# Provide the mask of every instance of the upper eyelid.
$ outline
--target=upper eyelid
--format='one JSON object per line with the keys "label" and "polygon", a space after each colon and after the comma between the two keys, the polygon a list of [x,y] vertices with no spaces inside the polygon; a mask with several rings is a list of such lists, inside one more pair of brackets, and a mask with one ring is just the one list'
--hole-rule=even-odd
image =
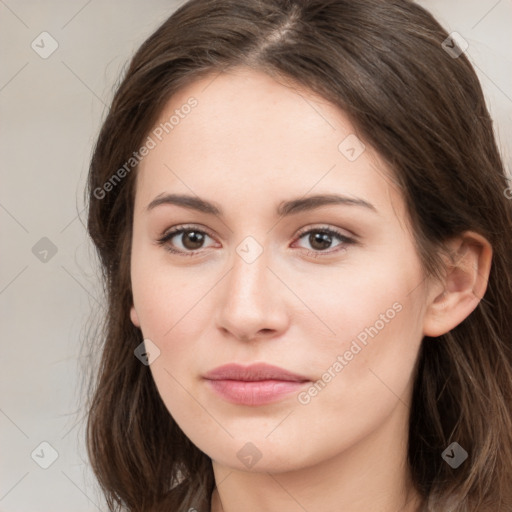
{"label": "upper eyelid", "polygon": [[202,226],[198,225],[189,225],[185,224],[183,225],[178,225],[168,229],[163,232],[158,238],[159,240],[166,238],[170,236],[175,236],[182,233],[184,231],[190,231],[194,230],[198,231],[203,232],[212,238],[215,238],[208,229]]}
{"label": "upper eyelid", "polygon": [[[330,231],[348,238],[359,238],[356,234],[345,228],[341,228],[330,226],[324,223],[305,227],[298,230],[295,236],[299,238],[310,231]],[[195,230],[203,232],[212,238],[216,238],[209,229],[201,225],[194,225],[184,224],[182,225],[177,225],[164,231],[159,237],[161,239],[171,234],[175,235],[182,231]],[[340,231],[347,231],[348,234],[344,234]]]}
{"label": "upper eyelid", "polygon": [[[305,234],[311,231],[329,231],[339,236],[342,236],[356,240],[357,240],[358,236],[354,233],[350,231],[345,228],[340,228],[332,226],[325,224],[317,224],[319,225],[307,226],[300,229],[297,233],[296,237],[301,237]],[[347,234],[344,234],[343,231],[347,231]]]}

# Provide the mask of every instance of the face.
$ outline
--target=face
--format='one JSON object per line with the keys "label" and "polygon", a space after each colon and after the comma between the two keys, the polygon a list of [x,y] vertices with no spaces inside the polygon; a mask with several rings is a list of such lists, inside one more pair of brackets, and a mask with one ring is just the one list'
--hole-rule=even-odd
{"label": "face", "polygon": [[[308,91],[287,86],[253,70],[239,69],[199,80],[170,99],[150,135],[149,150],[138,169],[133,230],[131,272],[134,305],[130,314],[132,322],[141,328],[144,338],[158,347],[159,353],[149,367],[166,408],[192,442],[220,465],[252,471],[286,471],[308,466],[342,453],[375,434],[394,416],[405,427],[414,366],[423,335],[422,322],[425,312],[424,279],[400,191],[394,186],[390,172],[369,145],[356,139],[355,130],[343,112]],[[211,371],[230,362],[245,366],[264,362],[299,376],[292,382],[279,375],[257,372],[227,376],[216,381],[204,378]],[[164,200],[170,194],[189,196],[186,205]],[[339,202],[305,200],[314,196],[340,196]],[[197,199],[210,203],[210,208],[191,208]],[[259,384],[241,381],[260,378]]]}

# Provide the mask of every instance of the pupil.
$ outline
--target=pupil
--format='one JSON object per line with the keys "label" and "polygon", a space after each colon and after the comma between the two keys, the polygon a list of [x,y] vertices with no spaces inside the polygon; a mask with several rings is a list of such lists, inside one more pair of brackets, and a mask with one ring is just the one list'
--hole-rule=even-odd
{"label": "pupil", "polygon": [[[312,247],[320,250],[328,248],[328,247],[332,241],[331,236],[327,233],[318,233],[318,232],[314,234],[310,234],[309,241]],[[316,243],[320,243],[320,247],[314,245],[318,244]]]}

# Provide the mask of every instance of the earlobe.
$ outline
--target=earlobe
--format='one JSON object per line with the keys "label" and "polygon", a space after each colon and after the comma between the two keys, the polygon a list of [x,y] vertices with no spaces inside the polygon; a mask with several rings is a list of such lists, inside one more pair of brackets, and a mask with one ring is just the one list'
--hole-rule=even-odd
{"label": "earlobe", "polygon": [[423,334],[427,336],[436,337],[446,333],[458,325],[473,312],[484,295],[487,288],[492,260],[492,247],[486,239],[477,233],[467,231],[448,244],[452,251],[452,260],[447,263],[444,281],[433,287],[424,318]]}
{"label": "earlobe", "polygon": [[134,306],[132,306],[130,310],[130,318],[132,322],[135,326],[140,328],[140,324],[138,316]]}

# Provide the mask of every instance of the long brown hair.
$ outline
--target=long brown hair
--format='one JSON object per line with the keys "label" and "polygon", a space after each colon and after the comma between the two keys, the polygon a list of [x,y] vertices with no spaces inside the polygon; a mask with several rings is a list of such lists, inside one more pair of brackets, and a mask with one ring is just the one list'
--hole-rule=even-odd
{"label": "long brown hair", "polygon": [[[512,205],[505,192],[508,184],[479,81],[466,56],[448,51],[459,46],[428,12],[409,0],[192,0],[184,4],[145,41],[134,56],[116,92],[93,152],[88,181],[88,230],[99,254],[108,306],[99,337],[101,359],[88,405],[87,440],[88,456],[111,510],[147,511],[152,510],[209,511],[214,481],[211,460],[188,440],[165,407],[154,384],[149,368],[134,357],[134,350],[142,341],[142,332],[129,321],[132,302],[130,262],[136,162],[126,165],[145,141],[164,105],[177,91],[201,77],[237,66],[247,66],[310,89],[345,112],[364,141],[374,147],[394,172],[393,178],[401,189],[414,229],[415,242],[426,276],[440,276],[445,241],[469,229],[478,232],[492,244],[493,258],[487,291],[474,312],[444,336],[423,339],[416,370],[409,430],[408,459],[415,487],[424,499],[424,511],[480,512],[512,510]],[[440,455],[454,441],[468,451],[469,459],[455,470]]]}

